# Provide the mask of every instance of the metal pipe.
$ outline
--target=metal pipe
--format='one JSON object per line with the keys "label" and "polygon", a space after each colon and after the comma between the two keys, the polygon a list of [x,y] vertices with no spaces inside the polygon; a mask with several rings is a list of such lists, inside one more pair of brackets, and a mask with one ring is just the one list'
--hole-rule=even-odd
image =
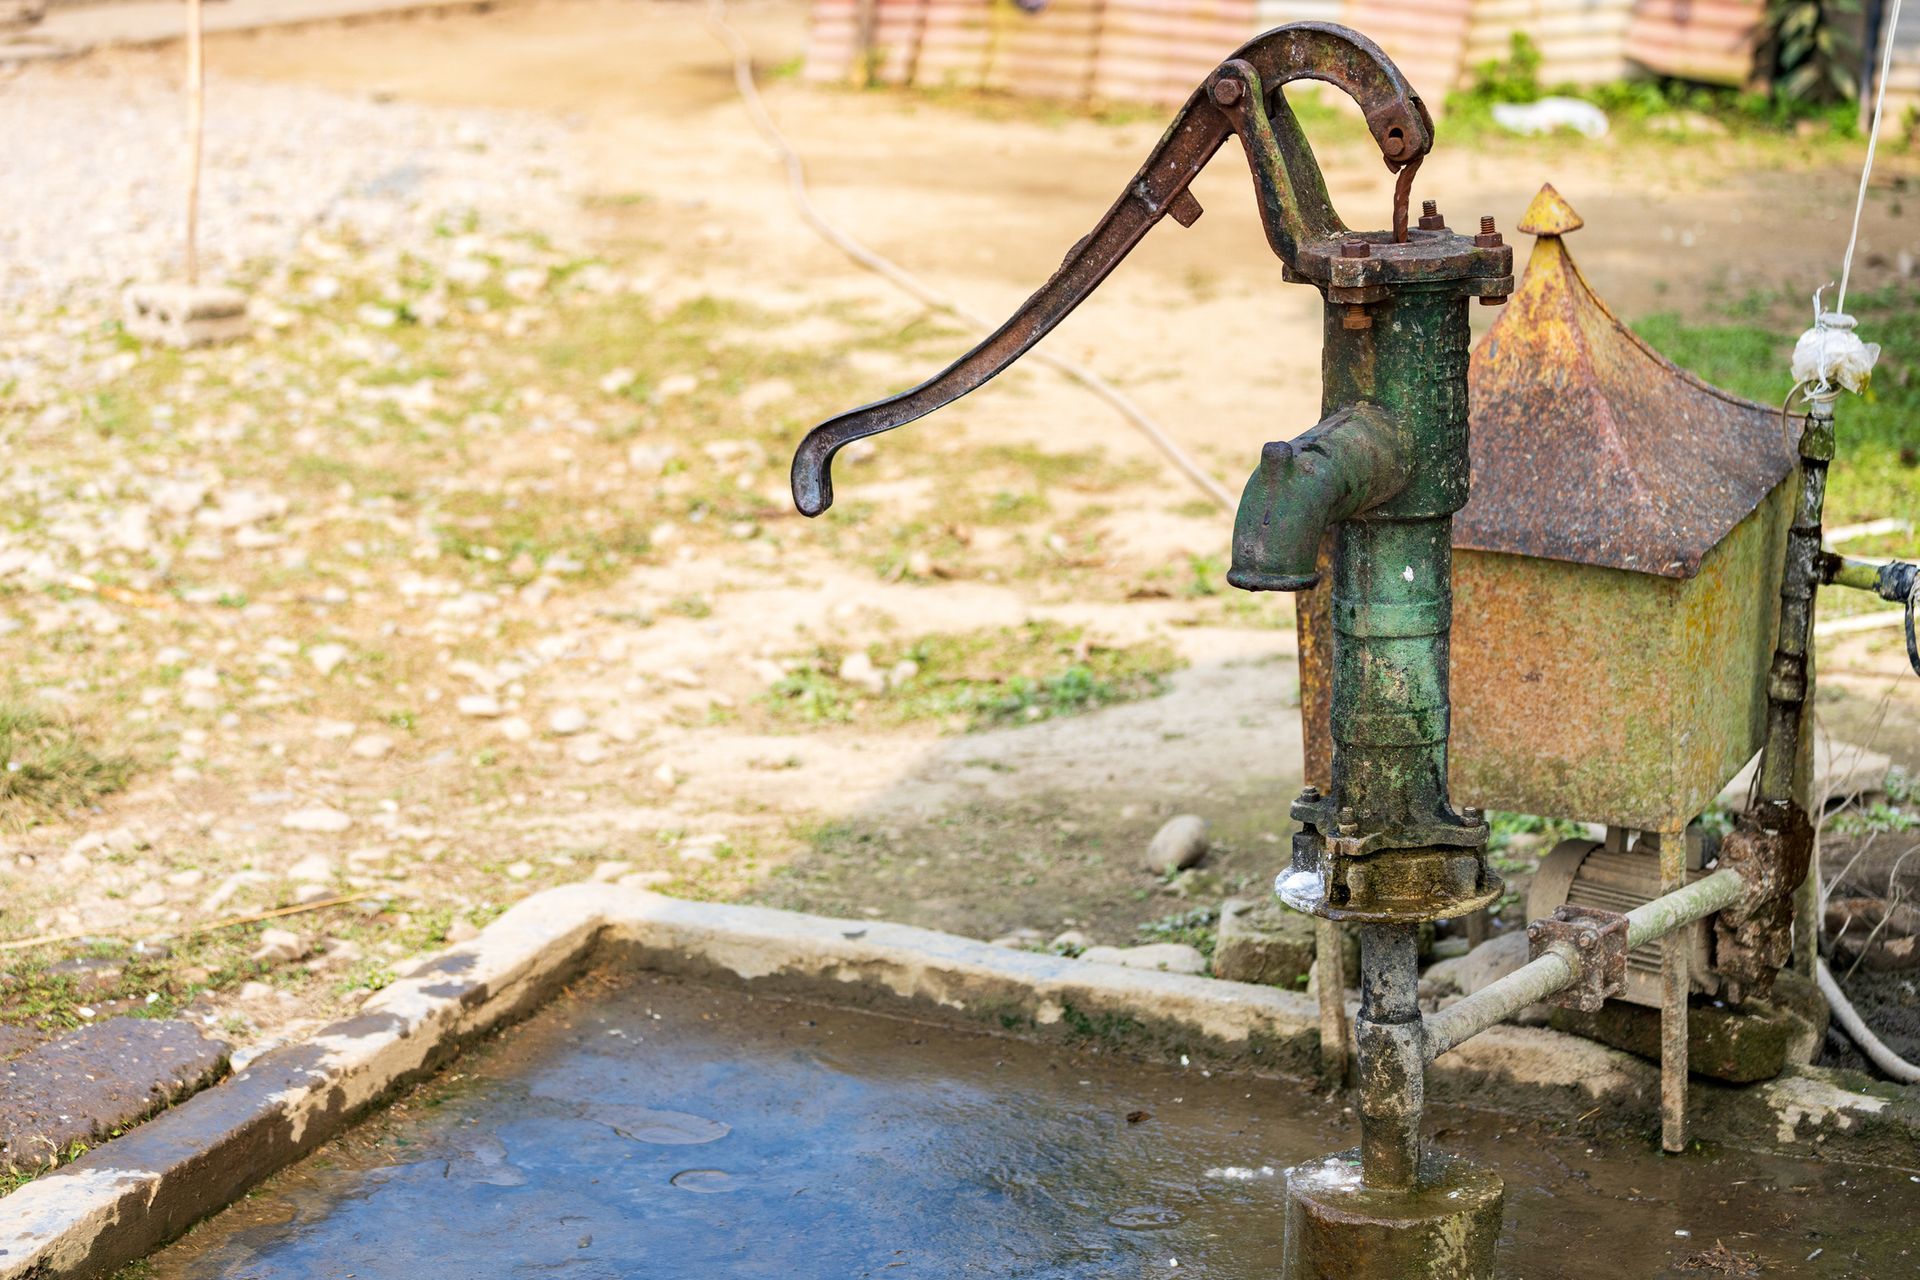
{"label": "metal pipe", "polygon": [[[1503,978],[1458,1001],[1425,1020],[1425,1057],[1428,1062],[1533,1003],[1537,1003],[1573,984],[1581,973],[1578,952],[1562,943]],[[1629,949],[1663,937],[1730,906],[1744,890],[1738,873],[1725,868],[1627,913]]]}
{"label": "metal pipe", "polygon": [[1361,1150],[1363,1183],[1369,1187],[1403,1189],[1413,1186],[1420,1164],[1420,1124],[1424,1101],[1423,1025],[1417,999],[1417,926],[1413,924],[1368,924],[1361,926],[1361,1008],[1355,1025],[1362,1123]]}
{"label": "metal pipe", "polygon": [[1445,1008],[1426,1020],[1425,1054],[1429,1062],[1473,1036],[1507,1019],[1519,1010],[1547,998],[1571,985],[1579,976],[1580,964],[1575,949],[1561,942],[1517,970]]}

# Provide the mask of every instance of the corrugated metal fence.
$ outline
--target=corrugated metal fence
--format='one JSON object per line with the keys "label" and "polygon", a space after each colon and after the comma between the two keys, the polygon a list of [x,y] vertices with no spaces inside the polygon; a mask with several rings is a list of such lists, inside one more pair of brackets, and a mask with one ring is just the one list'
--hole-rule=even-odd
{"label": "corrugated metal fence", "polygon": [[[1765,0],[1035,0],[1031,10],[1009,0],[815,0],[805,74],[816,82],[870,77],[881,82],[996,90],[1074,101],[1181,102],[1227,51],[1253,35],[1283,22],[1314,19],[1344,22],[1373,36],[1437,106],[1447,92],[1468,82],[1476,65],[1506,56],[1513,32],[1524,31],[1541,51],[1543,83],[1585,85],[1618,79],[1640,68],[1692,80],[1737,85],[1750,81]],[[1920,105],[1920,1],[1902,22],[1890,95],[1904,110]]]}

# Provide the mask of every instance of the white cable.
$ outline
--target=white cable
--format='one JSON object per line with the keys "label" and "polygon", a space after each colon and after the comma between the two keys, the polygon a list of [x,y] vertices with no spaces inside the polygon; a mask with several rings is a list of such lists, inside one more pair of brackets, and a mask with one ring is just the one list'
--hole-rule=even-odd
{"label": "white cable", "polygon": [[[755,126],[784,165],[790,197],[801,217],[818,235],[860,265],[877,274],[928,307],[946,312],[987,333],[996,327],[988,319],[939,294],[900,267],[834,225],[820,211],[810,196],[801,158],[775,124],[766,109],[753,78],[750,51],[744,40],[726,21],[724,0],[709,0],[704,14],[709,28],[732,55],[735,86]],[[1137,403],[1089,367],[1071,359],[1036,350],[1025,357],[1058,371],[1102,399],[1142,432],[1183,474],[1228,512],[1237,509],[1234,496],[1179,446]]]}
{"label": "white cable", "polygon": [[1869,1029],[1837,984],[1823,959],[1817,963],[1817,976],[1819,988],[1829,1004],[1833,1016],[1847,1035],[1870,1061],[1884,1073],[1897,1082],[1909,1084],[1920,1083],[1920,1068],[1898,1056]]}
{"label": "white cable", "polygon": [[1847,291],[1870,177],[1873,168],[1884,109],[1886,90],[1890,72],[1902,0],[1892,0],[1884,35],[1885,41],[1870,128],[1869,143],[1858,190],[1851,231],[1844,261],[1835,310],[1844,315]]}

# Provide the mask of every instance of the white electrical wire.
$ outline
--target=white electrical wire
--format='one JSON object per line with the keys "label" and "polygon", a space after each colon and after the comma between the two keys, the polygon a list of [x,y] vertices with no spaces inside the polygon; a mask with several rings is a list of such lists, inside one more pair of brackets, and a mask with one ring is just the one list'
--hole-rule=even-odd
{"label": "white electrical wire", "polygon": [[[753,79],[750,51],[743,38],[726,21],[724,0],[709,0],[704,14],[710,30],[727,48],[732,58],[735,86],[755,126],[784,165],[790,197],[801,217],[818,235],[861,266],[877,274],[928,307],[950,314],[988,333],[996,327],[988,319],[938,293],[899,266],[840,229],[823,215],[811,198],[801,158],[770,117]],[[1110,405],[1147,438],[1194,484],[1228,512],[1237,509],[1233,495],[1203,468],[1139,405],[1092,369],[1068,358],[1037,350],[1024,357],[1062,373]]]}
{"label": "white electrical wire", "polygon": [[1906,1084],[1920,1083],[1920,1069],[1897,1055],[1869,1029],[1839,987],[1825,962],[1817,961],[1817,977],[1819,988],[1827,1000],[1834,1019],[1868,1059],[1891,1079]]}
{"label": "white electrical wire", "polygon": [[1892,0],[1884,33],[1884,45],[1871,122],[1868,148],[1858,189],[1850,236],[1845,255],[1835,310],[1844,315],[1847,292],[1870,176],[1873,168],[1884,110],[1887,85],[1889,79],[1902,0]]}

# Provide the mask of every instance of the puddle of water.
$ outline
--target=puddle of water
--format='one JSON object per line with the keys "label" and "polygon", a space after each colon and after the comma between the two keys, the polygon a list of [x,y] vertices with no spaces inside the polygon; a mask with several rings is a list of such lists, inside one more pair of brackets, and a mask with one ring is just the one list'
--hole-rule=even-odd
{"label": "puddle of water", "polygon": [[[1352,1113],[1295,1085],[1138,1064],[1110,1054],[1048,1047],[711,989],[648,975],[602,975],[455,1067],[457,1074],[408,1097],[150,1260],[151,1280],[366,1280],[679,1277],[1087,1280],[1155,1275],[1239,1280],[1279,1274],[1284,1168],[1355,1141]],[[1640,1137],[1606,1137],[1441,1108],[1431,1118],[1440,1146],[1492,1166],[1508,1181],[1500,1275],[1541,1280],[1738,1275],[1875,1278],[1920,1275],[1920,1183],[1901,1173],[1723,1153],[1665,1159]]]}

